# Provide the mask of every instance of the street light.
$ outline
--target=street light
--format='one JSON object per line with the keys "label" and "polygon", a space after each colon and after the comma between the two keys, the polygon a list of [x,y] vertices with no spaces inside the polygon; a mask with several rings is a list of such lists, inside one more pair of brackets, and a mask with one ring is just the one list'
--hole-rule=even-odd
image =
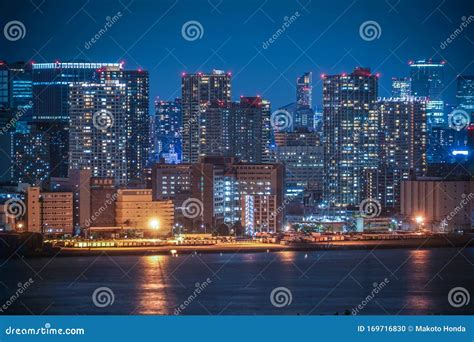
{"label": "street light", "polygon": [[149,223],[149,227],[154,230],[160,229],[159,228],[160,224],[158,219],[154,218],[150,219]]}
{"label": "street light", "polygon": [[420,215],[418,216],[416,216],[415,219],[416,223],[421,224],[423,224],[424,220],[424,217]]}

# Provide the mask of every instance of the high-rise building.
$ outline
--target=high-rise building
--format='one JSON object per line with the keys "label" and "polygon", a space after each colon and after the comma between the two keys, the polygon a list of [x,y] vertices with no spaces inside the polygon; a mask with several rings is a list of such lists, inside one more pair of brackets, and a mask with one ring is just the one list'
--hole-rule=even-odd
{"label": "high-rise building", "polygon": [[446,118],[444,112],[443,92],[444,88],[444,69],[445,61],[420,60],[418,61],[410,61],[411,94],[416,97],[424,97],[429,99],[427,106],[427,124],[429,129],[433,126],[446,125]]}
{"label": "high-rise building", "polygon": [[69,95],[71,105],[70,114],[69,144],[70,152],[69,168],[73,170],[90,169],[93,177],[112,177],[117,184],[127,184],[127,124],[127,109],[126,84],[115,81],[108,81],[104,83],[77,83],[70,86]]}
{"label": "high-rise building", "polygon": [[[474,115],[474,75],[459,75],[457,78],[457,95],[456,93],[457,100],[457,104],[458,108],[465,110],[469,114]],[[471,123],[474,122],[471,117]]]}
{"label": "high-rise building", "polygon": [[314,129],[314,112],[312,106],[312,72],[308,72],[297,78],[296,85],[296,106],[295,110],[291,113],[293,117],[293,124],[291,128],[304,128],[313,131]]}
{"label": "high-rise building", "polygon": [[203,128],[203,121],[202,114],[212,101],[216,101],[231,102],[231,74],[218,70],[215,70],[210,74],[199,73],[195,74],[182,74],[182,104],[183,126],[183,162],[189,163],[193,163],[197,162],[199,157],[203,155],[201,148],[201,140],[205,138],[205,128]]}
{"label": "high-rise building", "polygon": [[401,182],[408,179],[412,176],[420,177],[426,175],[427,169],[426,151],[427,145],[426,120],[426,102],[419,101],[412,97],[404,98],[383,99],[377,103],[374,109],[380,121],[379,148],[379,160],[377,188],[374,192],[373,197],[378,199],[384,207],[400,207],[400,194]]}
{"label": "high-rise building", "polygon": [[148,164],[149,154],[151,152],[150,143],[150,127],[149,102],[149,75],[148,71],[140,70],[128,70],[124,71],[124,81],[126,85],[127,109],[127,169],[129,181],[138,181],[143,183],[144,179],[144,175],[143,171]]}
{"label": "high-rise building", "polygon": [[177,160],[181,160],[182,142],[182,122],[181,99],[177,98],[172,101],[155,100],[155,114],[153,118],[153,123],[152,127],[153,131],[152,135],[153,147],[153,155],[152,160],[157,161],[168,154],[177,153]]}
{"label": "high-rise building", "polygon": [[427,157],[428,163],[437,163],[444,162],[444,156],[437,154],[436,149],[440,142],[436,140],[433,131],[433,127],[443,127],[447,125],[447,118],[446,118],[443,98],[444,82],[444,61],[420,60],[415,62],[409,61],[410,68],[411,90],[413,96],[419,98],[428,98],[426,106],[427,116],[428,146]]}
{"label": "high-rise building", "polygon": [[81,62],[67,63],[56,62],[54,63],[35,63],[32,65],[33,69],[33,122],[39,130],[48,132],[50,140],[50,146],[51,166],[50,175],[56,177],[67,177],[68,168],[69,136],[69,129],[70,111],[74,108],[70,107],[68,94],[70,85],[77,82],[92,82],[96,76],[96,70],[106,66],[120,68],[123,66],[117,63],[86,63]]}
{"label": "high-rise building", "polygon": [[296,85],[296,99],[297,109],[306,108],[312,109],[312,72],[306,72],[301,76],[297,78]]}
{"label": "high-rise building", "polygon": [[11,181],[17,183],[27,183],[34,186],[38,186],[49,177],[50,165],[50,158],[49,137],[47,132],[32,130],[33,131],[19,132],[12,133],[11,146]]}
{"label": "high-rise building", "polygon": [[377,98],[378,77],[366,68],[356,68],[351,74],[323,75],[323,84],[324,147],[325,181],[323,197],[330,207],[346,207],[352,205],[359,205],[362,200],[367,197],[367,190],[370,186],[370,173],[377,170],[377,148],[376,144],[378,133],[377,116],[373,111]]}
{"label": "high-rise building", "polygon": [[409,77],[404,77],[400,78],[394,77],[392,79],[392,91],[391,96],[395,98],[403,99],[411,96],[411,81]]}
{"label": "high-rise building", "polygon": [[236,157],[240,162],[255,163],[269,162],[270,140],[271,129],[270,122],[270,103],[264,100],[259,96],[251,97],[241,96],[240,101],[236,102],[212,101],[203,112],[201,115],[202,121],[200,146],[201,156],[227,156]]}
{"label": "high-rise building", "polygon": [[149,155],[151,151],[150,144],[150,133],[151,119],[149,113],[149,75],[148,71],[140,69],[136,70],[123,70],[122,65],[116,66],[105,66],[97,70],[96,77],[99,83],[118,82],[126,85],[126,113],[127,145],[126,149],[127,159],[127,177],[129,182],[133,182],[141,184],[144,182],[144,173],[143,171],[148,164]]}

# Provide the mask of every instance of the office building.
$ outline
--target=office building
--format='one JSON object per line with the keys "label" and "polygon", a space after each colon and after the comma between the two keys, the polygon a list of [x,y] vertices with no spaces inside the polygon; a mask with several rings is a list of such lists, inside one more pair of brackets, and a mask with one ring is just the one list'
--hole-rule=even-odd
{"label": "office building", "polygon": [[42,192],[39,187],[28,187],[26,191],[26,226],[28,232],[42,233],[48,235],[73,235],[73,196],[71,192]]}
{"label": "office building", "polygon": [[312,109],[312,72],[306,72],[301,76],[297,78],[296,85],[296,102],[297,108],[295,109],[307,108]]}
{"label": "office building", "polygon": [[377,169],[377,158],[378,153],[376,143],[378,136],[378,117],[373,111],[377,98],[378,77],[365,68],[356,68],[351,74],[323,75],[323,93],[324,139],[324,158],[325,172],[324,199],[329,207],[337,207],[358,206],[361,201],[369,195],[369,191],[371,178],[370,174]]}
{"label": "office building", "polygon": [[48,132],[50,140],[51,172],[51,176],[56,177],[67,177],[68,169],[69,135],[69,129],[70,111],[74,109],[79,112],[79,109],[69,105],[69,86],[74,83],[79,82],[92,82],[96,76],[96,70],[106,66],[120,68],[122,64],[114,63],[66,63],[56,62],[54,63],[35,63],[32,65],[33,79],[33,122],[39,130]]}
{"label": "office building", "polygon": [[[210,229],[221,224],[233,225],[241,221],[243,198],[248,195],[275,196],[275,206],[281,210],[273,213],[278,231],[282,228],[284,210],[281,206],[283,199],[283,183],[284,167],[279,164],[260,164],[238,163],[231,157],[210,156],[201,158],[200,163],[175,165],[163,164],[154,164],[153,169],[153,199],[173,199],[175,205],[177,222],[186,226],[188,230]],[[191,201],[196,205],[194,209],[198,209],[191,217],[185,214],[188,209],[186,205]],[[255,231],[262,229],[262,225],[255,226]]]}
{"label": "office building", "polygon": [[162,157],[172,154],[176,154],[176,162],[181,161],[182,149],[182,123],[183,123],[181,107],[181,99],[177,98],[172,101],[155,100],[155,113],[153,119],[153,132],[152,136],[153,144],[153,155],[152,160],[156,162]]}
{"label": "office building", "polygon": [[146,189],[117,189],[117,198],[115,204],[115,215],[116,226],[143,230],[156,229],[160,235],[167,235],[171,234],[174,221],[174,206],[173,202],[169,200],[157,201],[152,200],[152,190]]}
{"label": "office building", "polygon": [[457,91],[456,95],[457,99],[457,104],[458,108],[465,110],[469,114],[471,115],[471,123],[474,123],[472,116],[474,112],[474,75],[459,75],[457,78]]}
{"label": "office building", "polygon": [[50,176],[50,159],[49,136],[47,132],[33,130],[29,131],[12,133],[11,146],[11,180],[16,183],[27,183],[34,186],[38,186]]}

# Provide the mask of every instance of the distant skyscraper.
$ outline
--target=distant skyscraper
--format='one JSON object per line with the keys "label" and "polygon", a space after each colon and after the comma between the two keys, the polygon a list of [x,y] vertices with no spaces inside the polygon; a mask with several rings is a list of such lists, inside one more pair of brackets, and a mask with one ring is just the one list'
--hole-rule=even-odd
{"label": "distant skyscraper", "polygon": [[391,96],[395,98],[407,98],[412,95],[411,94],[411,82],[410,78],[406,77],[400,78],[393,77],[395,78],[392,78],[392,92]]}
{"label": "distant skyscraper", "polygon": [[269,148],[271,128],[270,125],[270,102],[263,100],[260,96],[252,97],[247,97],[241,96],[240,102],[233,102],[215,101],[211,102],[203,112],[201,116],[202,122],[200,147],[201,155],[210,156],[229,156],[234,157],[241,162],[252,163],[260,163],[270,161]]}
{"label": "distant skyscraper", "polygon": [[376,115],[371,114],[377,99],[377,93],[378,77],[365,68],[357,68],[350,74],[323,76],[323,86],[324,146],[325,182],[323,197],[329,206],[344,207],[352,205],[358,205],[366,196],[369,178],[367,173],[377,169],[377,153],[376,144],[378,133],[377,120]]}
{"label": "distant skyscraper", "polygon": [[297,78],[296,85],[296,89],[297,109],[306,108],[312,108],[312,72],[308,72]]}
{"label": "distant skyscraper", "polygon": [[418,97],[425,97],[429,99],[427,106],[427,120],[428,128],[434,126],[447,124],[444,112],[443,92],[444,88],[444,67],[445,63],[442,61],[420,60],[418,61],[409,63],[410,67],[411,91],[413,96]]}
{"label": "distant skyscraper", "polygon": [[149,73],[145,70],[123,70],[120,64],[117,66],[107,66],[103,67],[97,71],[97,77],[100,83],[112,81],[123,83],[126,85],[127,115],[126,123],[127,127],[127,177],[129,182],[138,182],[143,183],[144,179],[144,170],[148,163],[149,153],[151,152],[150,143],[150,127],[149,102]]}
{"label": "distant skyscraper", "polygon": [[213,70],[212,74],[205,74],[201,73],[193,74],[182,74],[182,103],[183,125],[183,161],[194,163],[198,161],[199,156],[203,155],[201,149],[201,139],[205,139],[205,132],[203,128],[201,115],[212,101],[218,101],[231,102],[231,74],[218,70]]}
{"label": "distant skyscraper", "polygon": [[155,101],[155,114],[153,118],[153,160],[157,161],[162,154],[176,153],[179,160],[181,159],[182,143],[182,122],[181,99],[178,98],[173,101],[165,101],[157,99]]}
{"label": "distant skyscraper", "polygon": [[409,61],[410,69],[411,87],[412,95],[416,97],[424,97],[429,99],[426,106],[427,114],[428,146],[427,157],[429,163],[438,163],[443,161],[443,156],[438,155],[435,150],[439,143],[433,134],[433,127],[442,127],[447,125],[447,119],[445,114],[443,97],[444,83],[444,61],[420,60],[415,62]]}
{"label": "distant skyscraper", "polygon": [[67,177],[68,168],[69,134],[70,106],[68,100],[69,85],[78,82],[92,82],[96,75],[96,70],[106,66],[121,68],[121,64],[113,63],[65,63],[57,62],[55,63],[33,63],[33,122],[40,131],[48,132],[50,138],[51,176],[63,177]]}
{"label": "distant skyscraper", "polygon": [[128,134],[127,129],[127,95],[126,84],[115,81],[110,81],[103,83],[77,83],[70,86],[69,96],[71,105],[70,114],[70,127],[69,144],[70,152],[69,169],[74,170],[86,169],[91,171],[93,177],[113,177],[117,185],[123,185],[127,183],[127,155],[126,150]]}
{"label": "distant skyscraper", "polygon": [[427,144],[426,119],[426,102],[418,101],[413,98],[406,98],[405,100],[393,99],[384,99],[376,104],[375,111],[380,121],[379,145],[379,160],[378,187],[373,196],[381,201],[383,207],[400,207],[400,197],[401,181],[409,179],[410,175],[415,176],[426,176],[427,168],[426,152]]}
{"label": "distant skyscraper", "polygon": [[[457,95],[456,93],[458,107],[466,111],[472,115],[474,112],[474,75],[459,75],[457,78]],[[471,118],[471,124],[473,121]]]}
{"label": "distant skyscraper", "polygon": [[27,183],[34,186],[38,186],[49,177],[50,165],[50,160],[49,137],[47,132],[38,131],[12,132],[11,149],[12,162],[11,171],[11,181],[17,183]]}

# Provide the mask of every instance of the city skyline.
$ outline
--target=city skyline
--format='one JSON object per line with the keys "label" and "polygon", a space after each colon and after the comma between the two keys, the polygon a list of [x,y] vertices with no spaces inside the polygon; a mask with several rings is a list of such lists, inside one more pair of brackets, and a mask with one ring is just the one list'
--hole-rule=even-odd
{"label": "city skyline", "polygon": [[[55,6],[48,2],[37,8],[25,0],[14,5],[2,4],[6,18],[13,11],[20,12],[31,29],[27,27],[24,39],[13,42],[5,41],[4,59],[9,61],[30,60],[41,62],[76,60],[125,62],[127,69],[147,69],[150,73],[150,99],[173,100],[180,92],[180,73],[207,72],[216,69],[232,72],[234,82],[234,97],[259,95],[270,100],[276,109],[294,101],[294,81],[304,72],[313,71],[313,103],[322,106],[320,75],[350,72],[355,66],[368,67],[381,74],[380,95],[389,97],[391,77],[409,77],[408,61],[433,58],[447,61],[446,86],[447,103],[455,101],[455,77],[462,73],[472,73],[473,66],[466,51],[473,45],[469,25],[460,37],[449,44],[444,43],[449,36],[466,18],[466,14],[459,8],[424,1],[411,4],[400,2],[395,5],[376,1],[369,3],[373,11],[370,15],[362,10],[368,5],[352,1],[324,5],[326,16],[321,16],[317,10],[322,5],[316,1],[285,3],[274,6],[264,1],[260,3],[248,2],[244,6],[222,3],[218,6],[206,1],[191,14],[182,9],[188,2],[166,1],[151,5],[137,0],[109,7],[99,3],[91,9],[87,3],[69,9],[71,16],[66,18],[65,10],[60,3]],[[377,21],[380,37],[365,41],[359,34],[360,26],[367,21]],[[183,39],[182,28],[188,21],[196,21],[202,26],[202,37]],[[60,20],[56,19],[56,27],[38,26],[36,21],[59,12],[63,13]],[[272,43],[267,42],[286,21],[290,26]],[[92,44],[86,45],[108,22],[111,26]],[[229,19],[240,24],[227,30],[217,30]],[[152,7],[166,14],[162,19],[148,16]],[[72,39],[64,39],[64,34],[75,27],[82,27]],[[40,46],[29,46],[29,38],[45,42]],[[314,36],[310,34],[319,24],[324,29]],[[259,17],[266,21],[265,30],[260,26]],[[401,20],[409,24],[401,26],[396,23]],[[130,19],[141,24],[128,25]]]}

